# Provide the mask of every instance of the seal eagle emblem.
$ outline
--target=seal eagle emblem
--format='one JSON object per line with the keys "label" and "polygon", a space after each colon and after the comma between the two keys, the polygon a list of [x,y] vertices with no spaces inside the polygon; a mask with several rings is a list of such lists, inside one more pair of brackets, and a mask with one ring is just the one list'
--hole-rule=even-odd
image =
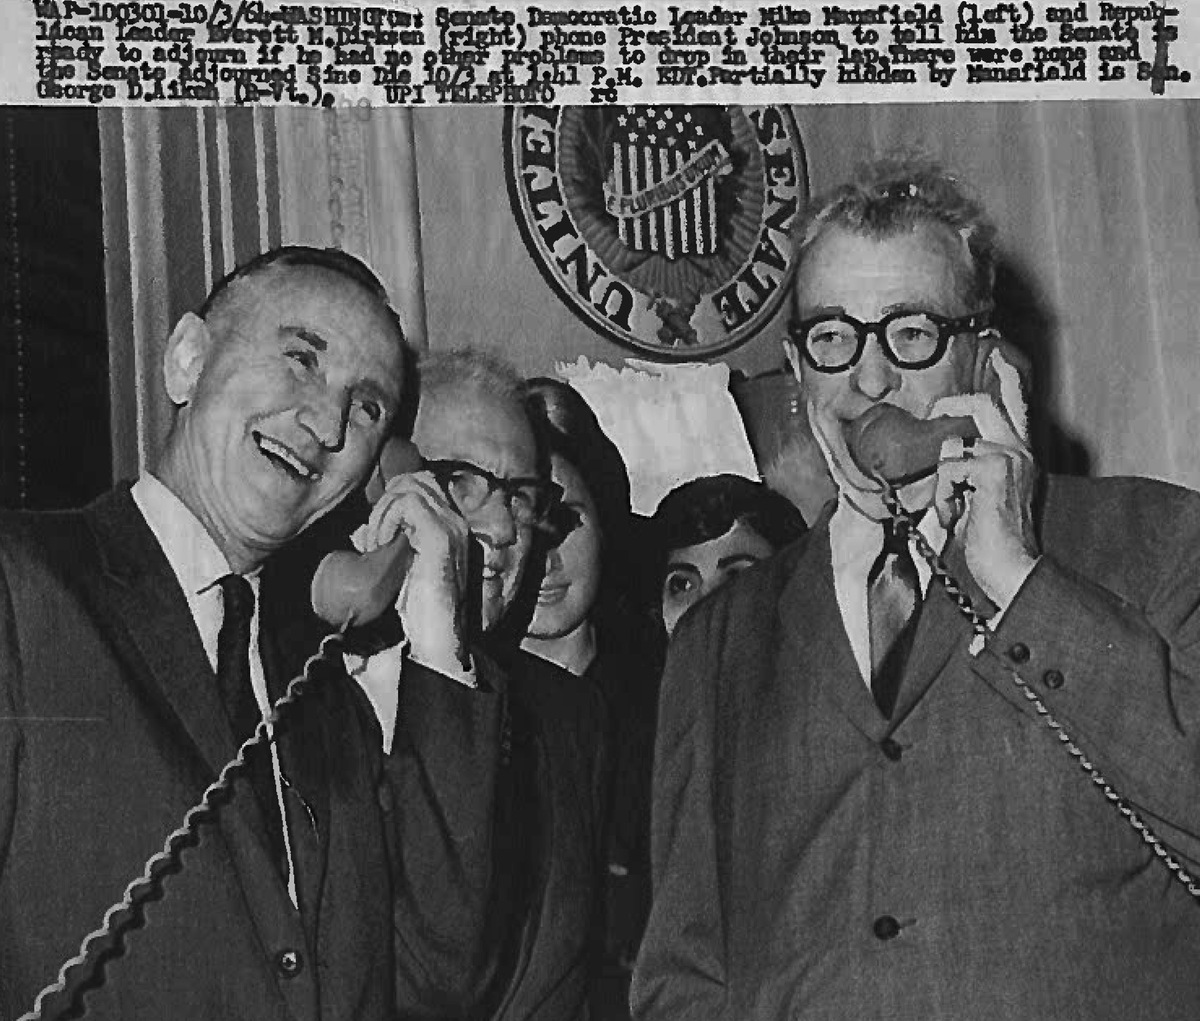
{"label": "seal eagle emblem", "polygon": [[794,226],[808,196],[804,153],[791,111],[783,106],[657,106],[559,107],[530,105],[507,108],[504,127],[505,163],[511,202],[524,242],[544,278],[576,314],[601,334],[640,353],[675,360],[697,360],[726,352],[748,341],[772,316],[782,300],[796,260]]}

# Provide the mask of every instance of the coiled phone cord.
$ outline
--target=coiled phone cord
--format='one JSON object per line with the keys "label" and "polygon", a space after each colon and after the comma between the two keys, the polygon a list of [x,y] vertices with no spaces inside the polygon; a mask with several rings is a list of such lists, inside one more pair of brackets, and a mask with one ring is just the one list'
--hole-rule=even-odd
{"label": "coiled phone cord", "polygon": [[[1010,668],[1009,673],[1016,686],[1091,782],[1126,820],[1143,841],[1166,866],[1193,898],[1200,900],[1200,885],[1131,805],[1107,780],[1036,693],[1017,671]],[[885,505],[894,518],[905,523],[919,553],[928,564],[934,577],[938,580],[971,624],[975,635],[984,642],[990,633],[986,619],[976,610],[970,598],[958,584],[944,562],[917,527],[918,519],[901,505],[894,487],[883,481]]]}
{"label": "coiled phone cord", "polygon": [[[201,798],[185,815],[181,825],[166,838],[162,849],[147,861],[141,874],[127,886],[121,899],[106,911],[100,926],[83,939],[78,954],[63,963],[54,982],[43,989],[37,996],[32,1010],[16,1021],[41,1021],[44,1004],[47,998],[65,993],[71,971],[85,964],[95,944],[112,936],[117,947],[124,934],[138,918],[137,908],[156,891],[165,891],[166,871],[175,865],[186,846],[200,825],[216,814],[218,797],[231,789],[233,777],[245,766],[247,752],[267,741],[269,733],[299,700],[310,683],[314,683],[313,670],[323,660],[332,661],[344,644],[342,632],[334,632],[324,637],[317,651],[307,660],[301,673],[291,680],[284,693],[272,706],[267,716],[258,723],[254,731],[241,745],[236,754],[221,770],[217,777],[205,790]],[[121,912],[128,912],[119,920]]]}

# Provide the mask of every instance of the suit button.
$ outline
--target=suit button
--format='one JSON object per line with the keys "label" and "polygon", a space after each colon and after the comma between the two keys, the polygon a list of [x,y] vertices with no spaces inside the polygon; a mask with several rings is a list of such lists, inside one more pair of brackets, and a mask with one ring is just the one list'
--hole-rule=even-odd
{"label": "suit button", "polygon": [[899,761],[903,754],[902,746],[897,742],[891,738],[885,738],[880,744],[881,750],[886,757],[893,761]]}
{"label": "suit button", "polygon": [[380,784],[377,790],[377,798],[381,811],[386,815],[390,815],[394,807],[393,796],[391,786],[386,784]]}
{"label": "suit button", "polygon": [[1008,653],[1009,657],[1015,662],[1019,664],[1027,662],[1030,657],[1030,650],[1026,644],[1018,642],[1010,646]]}
{"label": "suit button", "polygon": [[1048,689],[1057,690],[1063,686],[1065,679],[1063,673],[1054,669],[1050,669],[1045,672],[1043,676],[1043,682]]}
{"label": "suit button", "polygon": [[900,925],[895,917],[888,915],[884,915],[876,919],[873,924],[873,931],[875,936],[882,941],[887,941],[896,937],[900,932]]}
{"label": "suit button", "polygon": [[292,978],[299,974],[303,966],[303,961],[301,955],[297,950],[285,949],[277,953],[275,963],[278,971],[284,978]]}

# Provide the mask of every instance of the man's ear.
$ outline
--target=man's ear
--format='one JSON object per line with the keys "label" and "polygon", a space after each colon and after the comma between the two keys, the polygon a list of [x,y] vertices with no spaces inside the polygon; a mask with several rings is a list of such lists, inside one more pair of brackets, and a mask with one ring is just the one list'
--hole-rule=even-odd
{"label": "man's ear", "polygon": [[189,403],[213,345],[213,338],[205,322],[193,313],[189,312],[183,315],[168,338],[163,365],[165,388],[169,398],[177,407]]}
{"label": "man's ear", "polygon": [[1031,380],[1032,365],[1028,357],[1014,344],[1002,336],[997,330],[989,328],[978,335],[975,348],[972,391],[988,394],[1003,408],[1004,396],[1001,389],[1001,380],[996,369],[997,360],[993,355],[1003,359],[1015,370],[1023,392],[1028,393]]}
{"label": "man's ear", "polygon": [[975,353],[973,387],[973,392],[986,394],[1005,415],[1018,437],[1028,445],[1029,439],[1029,398],[1032,375],[1032,363],[1026,354],[994,329],[986,329],[978,335]]}
{"label": "man's ear", "polygon": [[795,343],[789,339],[782,342],[783,350],[788,364],[798,384],[803,388],[803,382],[801,372],[801,355]]}

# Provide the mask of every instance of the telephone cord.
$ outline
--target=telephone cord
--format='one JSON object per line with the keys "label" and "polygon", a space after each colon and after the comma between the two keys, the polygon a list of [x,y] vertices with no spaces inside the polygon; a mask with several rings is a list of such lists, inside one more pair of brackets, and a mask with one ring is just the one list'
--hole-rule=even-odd
{"label": "telephone cord", "polygon": [[[1126,799],[1113,787],[1018,671],[1008,668],[1012,681],[1091,782],[1126,820],[1143,841],[1163,863],[1194,899],[1200,900],[1200,884],[1165,846],[1163,842]],[[893,486],[884,482],[884,502],[893,517],[905,523],[920,555],[928,564],[932,573],[970,622],[975,633],[984,643],[991,633],[986,620],[975,608],[969,596],[957,583],[944,561],[917,528],[917,518],[902,506]]]}
{"label": "telephone cord", "polygon": [[162,849],[145,863],[142,873],[127,886],[121,899],[106,911],[100,926],[84,937],[77,955],[62,963],[54,982],[42,989],[37,996],[31,1011],[19,1017],[16,1021],[41,1021],[46,998],[65,993],[71,971],[86,964],[95,944],[112,937],[114,947],[119,946],[124,934],[138,919],[137,908],[157,890],[165,893],[166,871],[174,865],[201,824],[215,816],[220,795],[231,790],[233,777],[245,766],[247,753],[256,746],[264,743],[281,719],[296,703],[314,678],[310,675],[317,664],[336,655],[343,644],[342,632],[334,632],[324,637],[317,651],[306,661],[302,672],[290,681],[286,690],[239,748],[235,756],[222,768],[217,777],[205,790],[201,798],[185,815],[181,825],[167,836]]}

